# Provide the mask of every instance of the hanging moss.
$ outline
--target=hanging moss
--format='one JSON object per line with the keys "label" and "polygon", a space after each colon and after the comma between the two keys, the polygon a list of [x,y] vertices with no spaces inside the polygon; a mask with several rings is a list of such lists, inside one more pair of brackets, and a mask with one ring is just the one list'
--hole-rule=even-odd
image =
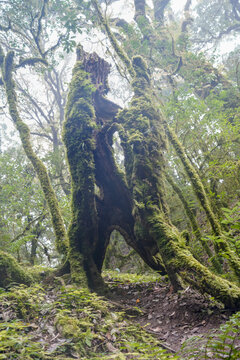
{"label": "hanging moss", "polygon": [[14,53],[11,51],[4,57],[2,52],[0,52],[0,57],[4,58],[2,62],[2,72],[5,90],[6,92],[10,115],[19,133],[24,150],[28,158],[31,162],[37,174],[49,208],[56,239],[56,245],[59,252],[66,255],[68,246],[68,240],[64,224],[58,204],[58,202],[50,181],[46,168],[42,162],[37,156],[33,150],[30,139],[30,131],[27,125],[22,121],[17,108],[17,96],[15,90],[15,84],[12,77],[13,67]]}
{"label": "hanging moss", "polygon": [[8,254],[1,251],[0,252],[0,287],[6,288],[7,287],[12,284],[10,283],[17,284],[23,284],[30,285],[33,281],[33,279],[31,275],[30,275],[19,265],[14,257]]}

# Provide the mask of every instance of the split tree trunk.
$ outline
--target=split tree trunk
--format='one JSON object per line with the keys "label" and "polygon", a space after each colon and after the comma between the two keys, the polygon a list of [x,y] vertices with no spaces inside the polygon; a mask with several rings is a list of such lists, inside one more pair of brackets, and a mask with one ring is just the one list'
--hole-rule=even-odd
{"label": "split tree trunk", "polygon": [[[132,195],[122,174],[115,162],[113,153],[112,140],[114,132],[121,129],[115,121],[115,117],[120,107],[105,98],[104,94],[108,91],[107,79],[110,69],[109,64],[99,57],[96,53],[88,54],[78,48],[78,60],[73,70],[73,75],[70,87],[65,117],[64,132],[63,138],[66,148],[72,183],[72,219],[69,231],[70,253],[69,258],[73,280],[84,286],[88,285],[92,288],[101,292],[104,286],[101,276],[101,270],[112,230],[117,230],[122,234],[129,245],[134,248],[148,265],[154,269],[165,273],[165,269],[160,260],[154,256],[158,253],[156,242],[151,239],[144,242],[138,242],[134,232],[133,202]],[[98,186],[100,194],[95,191]]]}
{"label": "split tree trunk", "polygon": [[[134,248],[148,265],[157,270],[167,271],[169,278],[176,290],[182,287],[182,280],[191,284],[200,291],[209,293],[229,307],[240,308],[240,289],[235,285],[215,275],[197,261],[186,247],[184,240],[169,219],[167,205],[165,200],[163,179],[165,167],[163,154],[166,150],[162,120],[152,101],[150,80],[146,66],[141,57],[134,57],[132,64],[136,75],[132,84],[135,94],[129,108],[122,110],[115,104],[103,97],[108,92],[107,78],[111,67],[94,53],[88,54],[79,49],[78,60],[73,71],[66,113],[64,139],[72,180],[72,222],[69,230],[70,250],[70,260],[72,276],[75,281],[99,291],[104,287],[100,272],[111,232],[116,229],[123,235],[128,244]],[[112,139],[115,131],[119,132],[125,156],[125,174],[121,173],[113,158]]]}

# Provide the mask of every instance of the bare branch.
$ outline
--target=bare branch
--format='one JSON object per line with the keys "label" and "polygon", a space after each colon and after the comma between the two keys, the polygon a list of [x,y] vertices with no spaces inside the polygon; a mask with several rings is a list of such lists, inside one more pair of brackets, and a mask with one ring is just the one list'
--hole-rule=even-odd
{"label": "bare branch", "polygon": [[240,2],[239,4],[238,0],[230,0],[230,2],[232,6],[233,12],[236,19],[236,20],[240,21]]}
{"label": "bare branch", "polygon": [[36,35],[36,39],[39,43],[39,39],[42,31],[42,21],[46,14],[46,6],[48,2],[48,0],[43,0],[43,3],[41,11],[38,18],[38,26]]}
{"label": "bare branch", "polygon": [[17,69],[21,67],[24,67],[28,65],[31,66],[33,66],[37,63],[41,63],[47,66],[48,64],[48,63],[45,59],[41,58],[30,58],[22,60],[21,60],[19,64],[15,66],[15,69]]}
{"label": "bare branch", "polygon": [[20,238],[24,236],[28,230],[30,230],[31,225],[35,223],[36,221],[40,221],[41,219],[41,221],[46,217],[47,213],[43,213],[45,214],[42,214],[36,218],[35,218],[31,221],[27,223],[27,224],[24,228],[22,232],[12,239],[11,242],[12,243],[16,241]]}
{"label": "bare branch", "polygon": [[48,54],[49,53],[55,50],[60,46],[62,38],[63,38],[63,35],[61,35],[58,39],[58,40],[55,45],[51,46],[48,50],[46,50],[43,54],[44,59]]}
{"label": "bare branch", "polygon": [[37,132],[31,132],[31,135],[34,135],[39,137],[43,137],[51,141],[52,142],[53,142],[53,138],[49,135]]}
{"label": "bare branch", "polygon": [[48,122],[49,122],[49,120],[47,116],[37,102],[29,93],[18,84],[18,87],[20,91],[24,94],[32,104],[38,111],[44,119]]}

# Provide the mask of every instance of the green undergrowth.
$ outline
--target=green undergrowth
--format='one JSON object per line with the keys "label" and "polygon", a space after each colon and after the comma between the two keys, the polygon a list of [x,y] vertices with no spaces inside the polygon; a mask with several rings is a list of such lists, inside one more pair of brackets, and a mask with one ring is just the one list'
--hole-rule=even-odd
{"label": "green undergrowth", "polygon": [[53,275],[56,270],[57,269],[46,267],[47,266],[38,265],[34,265],[36,266],[31,266],[27,268],[27,272],[32,276],[35,282],[39,282],[43,280],[43,278],[45,278],[49,276]]}
{"label": "green undergrowth", "polygon": [[185,342],[182,347],[180,354],[181,358],[188,360],[200,359],[203,360],[221,360],[225,359],[232,360],[240,360],[240,312],[235,313],[225,324],[220,326],[220,329],[207,335],[197,336],[192,337]]}
{"label": "green undergrowth", "polygon": [[[217,331],[208,336],[193,337],[185,343],[178,355],[170,354],[163,350],[160,343],[156,338],[134,322],[134,317],[127,314],[123,311],[119,311],[112,303],[83,288],[78,288],[72,285],[66,285],[58,279],[47,286],[36,284],[29,287],[23,285],[12,288],[8,290],[0,289],[0,360],[14,359],[23,360],[68,360],[72,359],[111,360],[130,360],[139,359],[146,360],[150,359],[161,360],[170,359],[174,360],[181,359],[227,359],[236,360],[240,358],[240,313],[236,313]],[[124,282],[137,284],[141,282],[161,281],[158,276],[146,275],[131,275],[112,272],[114,279]],[[110,276],[110,272],[106,273]]]}
{"label": "green undergrowth", "polygon": [[8,322],[0,322],[0,359],[16,359],[23,360],[40,359],[44,359],[44,351],[40,343],[35,341],[33,337],[27,334],[30,330],[29,325],[24,322],[18,320],[14,321]]}
{"label": "green undergrowth", "polygon": [[134,325],[130,316],[121,311],[117,311],[111,303],[91,292],[86,289],[81,289],[71,285],[46,287],[38,285],[27,287],[22,285],[7,291],[1,288],[0,301],[1,326],[0,331],[0,359],[37,360],[99,359],[109,360],[118,359],[163,359],[177,359],[177,357],[163,350],[158,340],[147,332],[140,326]]}

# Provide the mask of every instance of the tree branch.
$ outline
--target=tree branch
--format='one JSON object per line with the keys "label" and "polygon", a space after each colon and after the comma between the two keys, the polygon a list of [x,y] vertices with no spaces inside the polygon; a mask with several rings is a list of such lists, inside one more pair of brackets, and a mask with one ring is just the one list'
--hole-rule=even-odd
{"label": "tree branch", "polygon": [[46,14],[46,6],[48,2],[48,0],[43,0],[43,3],[41,11],[38,18],[38,24],[36,36],[36,39],[39,43],[39,39],[42,31],[42,21]]}
{"label": "tree branch", "polygon": [[47,213],[43,213],[45,214],[42,214],[36,218],[29,222],[27,224],[24,228],[22,232],[12,239],[11,242],[12,243],[16,241],[20,238],[24,236],[28,230],[30,230],[31,225],[35,222],[38,221],[42,220],[46,217]]}
{"label": "tree branch", "polygon": [[21,67],[24,67],[28,65],[29,66],[33,66],[37,63],[41,63],[47,66],[48,66],[48,62],[44,59],[43,58],[39,58],[35,57],[37,58],[31,58],[25,59],[20,61],[18,65],[15,66],[15,69],[17,69]]}
{"label": "tree branch", "polygon": [[135,76],[135,72],[133,68],[132,64],[126,53],[124,51],[119,45],[107,22],[104,18],[99,6],[96,0],[92,0],[93,5],[96,11],[99,21],[101,25],[105,30],[111,43],[111,44],[118,55],[127,68],[131,76],[133,77]]}

